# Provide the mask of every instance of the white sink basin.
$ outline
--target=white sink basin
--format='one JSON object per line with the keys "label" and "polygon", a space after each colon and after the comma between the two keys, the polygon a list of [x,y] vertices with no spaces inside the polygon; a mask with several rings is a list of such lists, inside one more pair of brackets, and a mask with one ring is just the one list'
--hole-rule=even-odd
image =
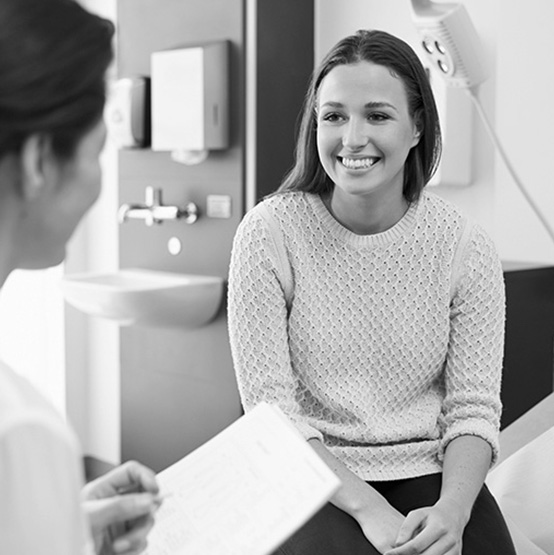
{"label": "white sink basin", "polygon": [[66,301],[78,309],[88,314],[118,321],[121,325],[182,326],[190,328],[202,326],[210,321],[217,313],[222,301],[224,282],[221,277],[187,274],[181,274],[142,269],[124,269],[114,273],[104,274],[76,274],[66,276],[62,281],[62,288]]}

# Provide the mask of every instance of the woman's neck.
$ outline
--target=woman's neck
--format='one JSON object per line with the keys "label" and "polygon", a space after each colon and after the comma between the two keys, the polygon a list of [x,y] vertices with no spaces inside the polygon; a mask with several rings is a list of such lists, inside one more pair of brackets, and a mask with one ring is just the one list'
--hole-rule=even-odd
{"label": "woman's neck", "polygon": [[345,196],[333,191],[330,195],[322,199],[330,214],[343,226],[358,235],[370,235],[384,232],[396,225],[406,213],[409,207],[408,201],[402,196],[398,198],[392,197],[378,200],[374,198],[361,196]]}

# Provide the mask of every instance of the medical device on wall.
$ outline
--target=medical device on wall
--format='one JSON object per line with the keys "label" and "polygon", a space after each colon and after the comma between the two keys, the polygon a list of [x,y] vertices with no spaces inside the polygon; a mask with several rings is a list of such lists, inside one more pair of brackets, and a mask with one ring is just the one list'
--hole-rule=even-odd
{"label": "medical device on wall", "polygon": [[169,151],[173,160],[186,164],[194,164],[202,162],[211,150],[219,150],[227,148],[229,144],[229,68],[229,41],[219,41],[202,45],[155,52],[151,54],[152,106],[152,150],[157,151]]}
{"label": "medical device on wall", "polygon": [[429,76],[435,97],[439,114],[443,139],[443,150],[440,164],[429,185],[465,186],[470,185],[472,181],[472,160],[473,156],[471,104],[462,88],[478,84],[486,78],[486,69],[478,52],[479,43],[477,34],[463,5],[459,3],[434,3],[429,0],[412,0],[412,14],[414,23],[421,36],[421,52],[430,72]]}
{"label": "medical device on wall", "polygon": [[[434,2],[430,0],[411,0],[413,21],[420,34],[423,52],[429,61],[433,72],[441,76],[448,87],[461,89],[469,95],[493,143],[517,186],[554,242],[554,231],[528,192],[515,171],[495,131],[486,114],[477,94],[477,88],[488,76],[483,60],[483,50],[477,33],[466,10],[462,3]],[[444,122],[448,125],[448,119]]]}
{"label": "medical device on wall", "polygon": [[420,34],[423,50],[431,63],[431,67],[439,73],[449,86],[466,88],[478,85],[487,78],[487,72],[483,62],[483,57],[479,37],[463,4],[459,3],[438,3],[427,0],[412,0],[413,20]]}

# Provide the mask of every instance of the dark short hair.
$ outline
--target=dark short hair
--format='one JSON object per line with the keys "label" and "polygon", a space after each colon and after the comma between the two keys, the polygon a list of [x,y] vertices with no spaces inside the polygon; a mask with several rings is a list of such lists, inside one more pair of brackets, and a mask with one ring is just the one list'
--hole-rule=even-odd
{"label": "dark short hair", "polygon": [[365,61],[384,66],[403,82],[407,95],[409,113],[421,132],[419,143],[411,149],[405,164],[403,192],[405,198],[410,202],[417,200],[421,192],[436,170],[440,158],[441,146],[441,138],[438,114],[434,98],[426,71],[413,49],[404,41],[386,32],[378,30],[361,30],[356,33],[343,39],[333,47],[314,72],[305,98],[295,152],[295,164],[284,180],[278,191],[302,191],[320,194],[329,194],[334,186],[319,161],[316,135],[317,131],[316,110],[318,91],[324,77],[335,67]]}
{"label": "dark short hair", "polygon": [[107,20],[88,12],[75,0],[0,0],[0,156],[9,151],[17,151],[29,135],[40,133],[49,136],[54,152],[61,158],[71,158],[79,139],[101,119],[106,96],[105,75],[113,56],[112,40],[114,32],[113,24]]}

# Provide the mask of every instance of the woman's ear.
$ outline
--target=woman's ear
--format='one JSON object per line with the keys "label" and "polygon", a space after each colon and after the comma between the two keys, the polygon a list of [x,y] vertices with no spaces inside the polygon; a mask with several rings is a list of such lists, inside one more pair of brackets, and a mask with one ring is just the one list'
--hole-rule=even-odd
{"label": "woman's ear", "polygon": [[34,200],[39,196],[46,182],[45,169],[45,158],[48,154],[48,143],[44,135],[38,134],[33,134],[25,139],[20,152],[21,176],[21,192],[24,197],[29,200]]}
{"label": "woman's ear", "polygon": [[418,144],[423,132],[423,124],[422,119],[420,116],[420,114],[416,114],[416,116],[414,119],[414,133],[413,138],[412,147],[416,146]]}

